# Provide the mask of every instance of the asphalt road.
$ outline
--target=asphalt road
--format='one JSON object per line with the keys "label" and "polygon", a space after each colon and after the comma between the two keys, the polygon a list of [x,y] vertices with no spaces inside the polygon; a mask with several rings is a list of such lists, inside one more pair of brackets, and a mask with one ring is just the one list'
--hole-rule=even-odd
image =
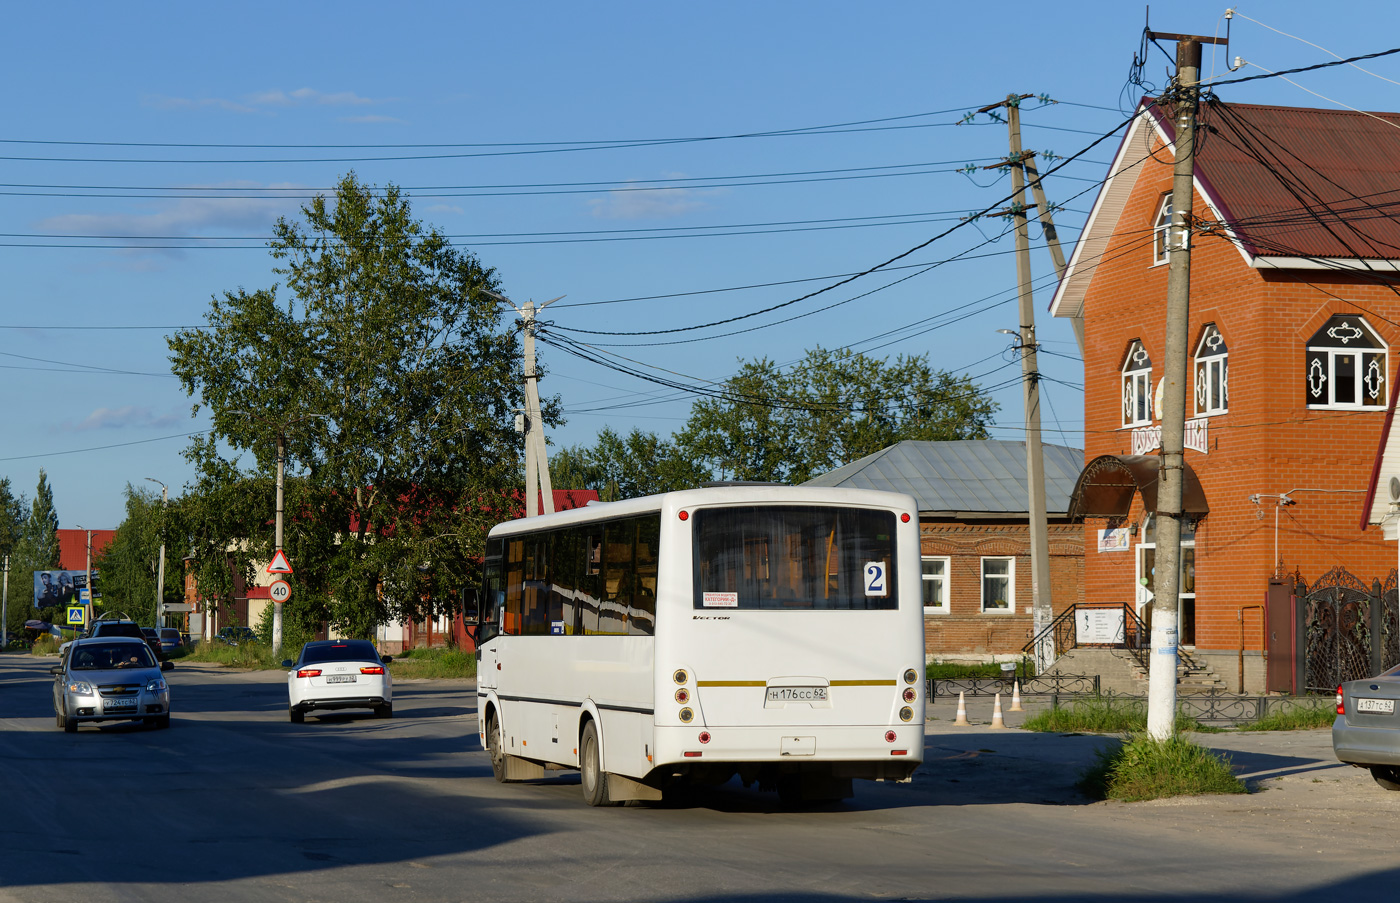
{"label": "asphalt road", "polygon": [[1232,752],[1237,769],[1258,791],[1246,797],[1211,797],[1138,804],[1092,803],[1073,789],[1079,770],[1111,739],[953,726],[951,706],[934,707],[924,766],[911,786],[859,783],[855,801],[819,811],[784,812],[774,796],[732,785],[683,802],[604,809],[586,808],[573,773],[530,785],[496,785],[477,741],[473,686],[464,680],[398,682],[391,722],[351,713],[289,724],[283,675],[184,665],[170,673],[175,721],[168,732],[112,725],[67,735],[53,724],[47,659],[0,655],[0,901],[272,901],[729,900],[1176,901],[1393,900],[1397,893],[1393,831],[1400,813],[1400,794],[1381,791],[1364,772],[1336,764],[1327,732],[1205,735],[1203,742]]}

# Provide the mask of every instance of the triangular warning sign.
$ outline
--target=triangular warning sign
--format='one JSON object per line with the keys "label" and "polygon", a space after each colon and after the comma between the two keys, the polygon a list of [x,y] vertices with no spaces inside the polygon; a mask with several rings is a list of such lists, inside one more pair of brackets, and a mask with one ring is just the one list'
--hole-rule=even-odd
{"label": "triangular warning sign", "polygon": [[267,569],[267,573],[272,574],[292,574],[293,570],[283,551],[279,548],[275,553],[273,558]]}

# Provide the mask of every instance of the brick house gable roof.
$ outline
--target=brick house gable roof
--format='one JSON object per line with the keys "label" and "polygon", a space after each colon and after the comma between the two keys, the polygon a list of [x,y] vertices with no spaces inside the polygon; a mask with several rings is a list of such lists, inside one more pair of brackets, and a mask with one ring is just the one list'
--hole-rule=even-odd
{"label": "brick house gable roof", "polygon": [[[1369,113],[1245,104],[1216,103],[1200,108],[1195,189],[1249,267],[1259,269],[1398,268],[1400,255],[1400,113]],[[1125,205],[1152,157],[1143,149],[1159,138],[1171,153],[1176,136],[1171,118],[1149,98],[1144,98],[1123,139],[1050,306],[1053,315],[1064,317],[1078,316],[1097,263],[1115,234],[1141,234],[1147,223],[1118,223]]]}

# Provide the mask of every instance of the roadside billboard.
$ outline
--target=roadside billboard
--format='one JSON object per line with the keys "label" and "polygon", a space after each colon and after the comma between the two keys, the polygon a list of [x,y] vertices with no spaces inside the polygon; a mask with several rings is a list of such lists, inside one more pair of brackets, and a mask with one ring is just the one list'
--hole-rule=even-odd
{"label": "roadside billboard", "polygon": [[[34,606],[41,608],[81,604],[80,593],[86,586],[87,572],[80,570],[49,570],[34,572]],[[94,569],[93,574],[95,580],[97,573]]]}

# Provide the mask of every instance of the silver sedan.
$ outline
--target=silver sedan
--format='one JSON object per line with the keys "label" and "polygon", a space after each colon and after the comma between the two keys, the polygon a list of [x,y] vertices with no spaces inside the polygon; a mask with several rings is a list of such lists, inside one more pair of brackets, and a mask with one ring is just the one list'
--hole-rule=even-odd
{"label": "silver sedan", "polygon": [[95,637],[76,640],[66,645],[59,665],[49,669],[54,676],[53,702],[57,725],[69,733],[76,732],[80,722],[139,721],[150,727],[165,728],[170,724],[170,691],[162,672],[172,670],[173,662],[158,662],[144,640],[126,637]]}

